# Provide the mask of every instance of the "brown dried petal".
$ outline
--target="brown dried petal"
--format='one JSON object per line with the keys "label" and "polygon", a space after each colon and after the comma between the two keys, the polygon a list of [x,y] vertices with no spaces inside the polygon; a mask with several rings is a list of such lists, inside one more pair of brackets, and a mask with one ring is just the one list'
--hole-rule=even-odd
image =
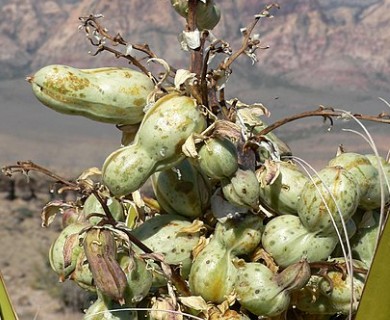
{"label": "brown dried petal", "polygon": [[103,294],[122,304],[124,303],[124,295],[127,284],[127,279],[125,274],[116,260],[116,246],[113,234],[108,230],[92,228],[88,231],[84,240],[84,248],[87,259],[97,287]]}

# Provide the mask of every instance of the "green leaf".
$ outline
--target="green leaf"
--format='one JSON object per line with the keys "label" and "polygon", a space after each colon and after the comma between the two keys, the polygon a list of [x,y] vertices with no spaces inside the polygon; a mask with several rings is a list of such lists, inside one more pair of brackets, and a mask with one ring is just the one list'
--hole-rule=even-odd
{"label": "green leaf", "polygon": [[9,320],[18,320],[18,317],[14,309],[10,298],[5,285],[4,279],[0,271],[0,319]]}
{"label": "green leaf", "polygon": [[390,275],[389,269],[390,261],[390,225],[387,220],[379,242],[378,248],[375,254],[363,293],[356,316],[355,320],[365,320],[369,319],[382,320],[387,320],[390,316],[390,289],[389,291]]}

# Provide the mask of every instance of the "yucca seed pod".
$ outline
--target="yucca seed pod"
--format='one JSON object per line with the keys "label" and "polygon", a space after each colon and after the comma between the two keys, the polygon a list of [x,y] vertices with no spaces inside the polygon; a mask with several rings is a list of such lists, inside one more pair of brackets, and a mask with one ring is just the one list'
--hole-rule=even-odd
{"label": "yucca seed pod", "polygon": [[372,223],[364,226],[359,227],[355,235],[351,239],[350,244],[352,249],[353,257],[365,263],[366,267],[369,268],[372,262],[375,252],[378,236],[378,232],[380,231],[379,224],[379,214],[376,212],[372,214]]}
{"label": "yucca seed pod", "polygon": [[35,95],[43,104],[58,112],[73,115],[80,115],[96,121],[117,124],[135,124],[141,122],[144,116],[144,108],[146,104],[147,96],[154,90],[154,85],[151,79],[143,73],[127,68],[110,67],[91,69],[80,69],[62,65],[49,65],[36,72],[33,76],[27,79],[32,84],[32,88]]}
{"label": "yucca seed pod", "polygon": [[83,219],[84,218],[80,217],[80,213],[79,210],[73,207],[71,208],[65,209],[62,214],[62,228],[64,228],[71,224],[76,223],[80,223]]}
{"label": "yucca seed pod", "polygon": [[132,229],[132,234],[136,237],[152,250],[157,253],[160,253],[164,256],[167,263],[175,265],[191,263],[191,257],[192,249],[195,247],[199,240],[199,232],[195,232],[181,231],[192,225],[191,223],[182,216],[169,214],[155,216],[147,220],[142,224],[133,230]]}
{"label": "yucca seed pod", "polygon": [[206,140],[204,145],[200,149],[198,153],[199,156],[198,161],[200,169],[210,178],[220,180],[225,178],[229,178],[234,175],[238,168],[238,155],[237,150],[235,146],[230,140],[226,138],[222,139],[216,137]]}
{"label": "yucca seed pod", "polygon": [[211,197],[210,203],[211,211],[214,217],[220,222],[224,222],[230,219],[239,217],[244,214],[248,213],[249,209],[247,207],[235,205],[230,202],[223,197],[222,191],[220,187],[216,189]]}
{"label": "yucca seed pod", "polygon": [[244,263],[246,264],[238,269],[237,278],[235,285],[235,290],[237,295],[237,299],[243,308],[258,316],[267,317],[271,317],[280,314],[288,308],[290,303],[290,295],[277,283],[271,270],[259,263]]}
{"label": "yucca seed pod", "polygon": [[206,302],[222,303],[233,291],[237,275],[237,270],[232,261],[234,257],[230,250],[226,249],[222,243],[216,239],[212,239],[202,251],[194,259],[189,277],[189,284],[192,295],[200,295]]}
{"label": "yucca seed pod", "polygon": [[127,279],[127,287],[125,293],[125,298],[126,302],[131,303],[138,303],[147,296],[152,285],[153,278],[151,272],[147,268],[146,263],[139,257],[135,255],[131,256],[122,253],[118,259],[119,263],[125,274]]}
{"label": "yucca seed pod", "polygon": [[249,208],[256,210],[258,208],[260,191],[259,183],[253,170],[244,170],[239,168],[235,173],[233,177],[228,180],[222,180],[222,191],[225,198],[232,204]]}
{"label": "yucca seed pod", "polygon": [[90,270],[88,262],[85,255],[84,251],[79,254],[79,255],[77,259],[75,268],[71,275],[70,274],[70,279],[73,281],[83,289],[92,292],[96,292],[96,288],[91,270]]}
{"label": "yucca seed pod", "polygon": [[[333,314],[337,313],[346,315],[350,313],[352,288],[351,285],[351,279],[348,274],[345,278],[343,272],[339,271],[329,271],[326,278],[315,275],[312,275],[306,287],[298,291],[294,292],[294,300],[296,308],[309,313],[324,314]],[[352,312],[355,313],[362,295],[365,279],[365,275],[355,271],[353,278],[353,283],[354,299],[352,303]],[[364,269],[364,265],[361,261],[355,260],[353,262],[354,268],[360,268]],[[345,258],[337,258],[329,260],[331,261],[341,263],[345,263]],[[331,287],[331,285],[329,281],[333,282]]]}
{"label": "yucca seed pod", "polygon": [[214,237],[223,244],[226,249],[230,250],[233,255],[248,255],[260,244],[263,227],[263,221],[261,217],[249,214],[237,219],[229,219],[223,223],[217,223],[214,233]]}
{"label": "yucca seed pod", "polygon": [[78,255],[82,252],[82,248],[80,245],[80,240],[81,238],[79,234],[81,230],[85,228],[88,224],[78,223],[73,223],[64,228],[61,232],[57,238],[52,244],[49,251],[49,261],[52,269],[59,275],[59,279],[61,282],[68,278],[70,274],[74,271],[76,264]]}
{"label": "yucca seed pod", "polygon": [[104,296],[98,291],[98,297],[96,301],[87,309],[83,319],[86,320],[137,320],[138,318],[137,311],[130,310],[136,306],[130,304],[120,305],[117,303]]}
{"label": "yucca seed pod", "polygon": [[[326,296],[333,310],[337,310],[337,312],[344,314],[349,314],[350,310],[350,299],[353,289],[354,299],[352,303],[352,311],[356,313],[359,302],[361,298],[366,277],[365,274],[355,272],[353,278],[353,284],[351,287],[351,279],[349,275],[345,278],[343,273],[339,271],[331,271],[327,273],[327,275],[332,283],[332,287],[327,279],[321,279],[318,284],[318,287],[322,295]],[[353,262],[354,267],[364,269],[365,265],[361,261],[355,260]],[[335,262],[342,263],[346,262],[344,258],[336,258],[329,260]]]}
{"label": "yucca seed pod", "polygon": [[291,215],[283,215],[274,218],[266,224],[262,237],[262,244],[265,250],[270,253],[276,262],[280,267],[284,268],[305,258],[310,262],[326,260],[335,248],[338,242],[337,236],[333,235],[325,237],[313,232],[308,231],[297,216]]}
{"label": "yucca seed pod", "polygon": [[307,183],[308,179],[299,169],[295,164],[288,162],[283,162],[283,161],[278,164],[280,164],[278,177],[271,184],[265,185],[260,185],[260,201],[278,214],[297,214],[297,210],[298,200],[305,184]]}
{"label": "yucca seed pod", "polygon": [[189,97],[173,93],[160,98],[146,113],[134,140],[133,144],[119,149],[110,154],[105,161],[102,170],[103,183],[108,187],[112,194],[119,196],[126,195],[139,189],[154,172],[169,169],[184,159],[184,155],[182,151],[182,147],[186,140],[194,133],[199,133],[205,129],[206,125],[205,119],[195,100]]}
{"label": "yucca seed pod", "polygon": [[158,172],[152,175],[152,181],[153,189],[160,207],[167,213],[181,215],[188,218],[194,219],[202,216],[209,204],[211,196],[211,189],[207,178],[193,166],[189,160],[185,159],[173,168]]}
{"label": "yucca seed pod", "polygon": [[343,251],[342,247],[343,245],[345,249],[346,242],[347,244],[347,238],[348,240],[350,244],[351,240],[357,231],[357,227],[353,217],[347,221],[346,221],[345,225],[347,233],[347,237],[346,239],[345,233],[344,230],[340,230],[340,234],[342,238],[342,245],[340,241],[339,242],[334,250],[331,255],[332,256],[339,256],[343,255]]}
{"label": "yucca seed pod", "polygon": [[[361,199],[359,205],[362,209],[369,210],[380,208],[382,195],[381,192],[381,187],[383,188],[384,194],[383,192],[384,203],[390,202],[390,191],[387,185],[386,180],[390,182],[390,164],[386,160],[381,157],[377,158],[374,154],[367,154],[366,157],[377,171],[378,173],[370,182],[371,187],[365,195]],[[380,181],[379,170],[383,170],[384,175],[382,178],[382,182]],[[379,159],[380,165],[378,162]],[[382,168],[379,166],[382,165]]]}
{"label": "yucca seed pod", "polygon": [[357,153],[345,152],[330,160],[328,166],[333,167],[338,166],[342,167],[352,174],[355,178],[359,186],[360,191],[360,195],[363,199],[372,187],[372,185],[376,179],[378,174],[376,169],[371,163],[368,158],[363,155]]}
{"label": "yucca seed pod", "polygon": [[338,229],[341,229],[343,220],[347,221],[352,217],[356,210],[360,200],[360,191],[359,186],[354,175],[349,172],[345,169],[341,167],[326,167],[318,172],[317,176],[313,177],[313,181],[308,181],[305,185],[301,193],[298,203],[298,214],[303,224],[309,231],[319,233],[324,236],[334,235],[336,232],[331,217],[332,216]]}
{"label": "yucca seed pod", "polygon": [[[82,213],[85,219],[92,214],[101,214],[105,215],[104,209],[102,207],[100,203],[97,199],[94,194],[90,194],[84,203]],[[106,203],[113,217],[117,221],[124,221],[125,217],[122,205],[118,200],[113,197],[109,197]],[[92,216],[87,220],[93,225],[97,225],[103,218],[96,216]]]}

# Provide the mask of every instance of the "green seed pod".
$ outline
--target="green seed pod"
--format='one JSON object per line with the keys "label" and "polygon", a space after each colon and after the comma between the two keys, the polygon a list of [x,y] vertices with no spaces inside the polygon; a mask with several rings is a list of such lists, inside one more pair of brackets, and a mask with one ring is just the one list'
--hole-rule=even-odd
{"label": "green seed pod", "polygon": [[127,147],[121,148],[109,155],[104,164],[102,169],[103,175],[103,182],[109,189],[112,194],[116,196],[126,195],[139,189],[153,173],[155,170],[155,162],[151,156],[138,144],[133,144]]}
{"label": "green seed pod", "polygon": [[122,305],[124,302],[125,291],[127,286],[127,278],[116,259],[117,251],[116,243],[113,235],[111,231],[104,229],[100,229],[92,228],[86,232],[86,235],[83,242],[84,250],[86,256],[97,288],[106,296],[115,301],[119,301]]}
{"label": "green seed pod", "polygon": [[167,214],[165,215],[159,215],[149,219],[132,231],[133,235],[156,253],[160,253],[164,255],[166,263],[177,265],[191,263],[191,259],[192,249],[195,247],[199,240],[199,232],[191,233],[181,230],[190,226],[191,226],[191,222],[180,216],[176,215]]}
{"label": "green seed pod", "polygon": [[[86,200],[84,204],[82,212],[85,218],[94,213],[101,214],[105,215],[104,209],[102,207],[100,203],[92,193]],[[112,215],[116,221],[121,221],[123,222],[125,218],[123,208],[121,204],[118,200],[113,197],[109,197],[106,203]],[[93,225],[97,225],[102,219],[101,217],[94,216],[96,217],[91,217],[87,220]]]}
{"label": "green seed pod", "polygon": [[[313,177],[313,181],[308,181],[305,185],[298,202],[298,214],[303,224],[309,231],[318,232],[322,235],[326,236],[336,234],[331,218],[331,215],[335,221],[337,228],[341,229],[343,220],[346,221],[352,217],[356,210],[360,200],[360,189],[353,174],[350,173],[345,169],[341,167],[327,167],[318,172],[318,176]],[[337,211],[339,206],[340,212]],[[333,195],[335,202],[331,195]]]}
{"label": "green seed pod", "polygon": [[[351,280],[348,274],[344,279],[344,273],[340,271],[329,271],[326,278],[315,275],[312,275],[306,287],[301,290],[294,292],[294,301],[298,309],[309,313],[328,314],[333,314],[337,313],[344,314],[349,314],[350,310],[351,302],[350,300],[352,291],[351,284]],[[365,279],[365,275],[357,272],[355,270],[353,278],[354,301],[352,303],[352,313],[356,312],[359,302],[361,298]],[[364,264],[357,260],[353,261],[354,268],[364,268]],[[337,258],[330,260],[340,263],[345,263],[345,258]],[[332,282],[333,288],[331,286],[329,280]]]}
{"label": "green seed pod", "polygon": [[87,310],[83,318],[85,320],[137,320],[138,318],[137,312],[131,310],[132,306],[134,309],[134,305],[128,304],[124,305],[120,305],[111,300],[104,296],[98,291],[98,298]]}
{"label": "green seed pod", "polygon": [[260,201],[279,214],[297,214],[297,203],[304,186],[308,179],[298,168],[295,164],[288,162],[280,162],[279,175],[273,183],[268,185],[260,186]]}
{"label": "green seed pod", "polygon": [[313,262],[327,259],[335,248],[338,242],[337,236],[333,235],[328,237],[320,236],[313,232],[308,231],[302,224],[298,216],[291,215],[283,215],[274,218],[267,223],[264,230],[262,238],[262,243],[265,250],[270,253],[280,267],[284,268],[305,258],[310,262]]}
{"label": "green seed pod", "polygon": [[146,264],[140,257],[136,256],[123,255],[119,257],[118,261],[126,276],[128,285],[125,292],[125,300],[130,303],[137,303],[147,296],[152,285],[153,278],[151,272],[147,268]]}
{"label": "green seed pod", "polygon": [[49,261],[52,268],[60,277],[60,281],[64,281],[74,270],[76,265],[78,255],[82,252],[82,248],[80,245],[80,237],[79,232],[87,226],[86,224],[77,223],[73,223],[64,228],[61,232],[56,240],[52,244],[49,251]]}
{"label": "green seed pod", "polygon": [[372,186],[372,185],[377,178],[377,171],[371,163],[368,158],[362,155],[355,153],[342,153],[330,161],[328,165],[331,167],[341,166],[353,175],[358,183],[361,197],[364,197]]}
{"label": "green seed pod", "polygon": [[223,244],[226,249],[230,250],[233,255],[240,255],[249,254],[260,244],[263,227],[263,221],[259,216],[251,215],[246,215],[241,219],[230,219],[223,223],[217,223],[214,234],[214,237]]}
{"label": "green seed pod", "polygon": [[186,96],[180,96],[175,93],[167,95],[160,99],[147,111],[138,131],[133,144],[119,149],[113,152],[106,160],[103,166],[102,173],[104,183],[114,195],[125,195],[135,191],[142,186],[145,181],[156,171],[164,170],[172,167],[184,159],[184,155],[181,149],[185,141],[194,133],[199,133],[205,129],[206,125],[205,119],[198,107],[195,100]]}
{"label": "green seed pod", "polygon": [[211,190],[207,178],[202,175],[191,163],[189,160],[185,159],[173,168],[158,172],[152,175],[152,183],[155,195],[160,206],[165,212],[172,214],[178,214],[193,219],[202,216],[209,204],[211,196]]}
{"label": "green seed pod", "polygon": [[[322,295],[326,296],[333,309],[340,313],[349,314],[350,310],[350,299],[352,292],[352,286],[353,288],[354,298],[352,305],[353,312],[356,312],[359,302],[361,298],[365,281],[365,274],[354,272],[353,281],[353,286],[351,284],[351,279],[349,275],[344,279],[344,274],[339,271],[330,271],[327,275],[332,283],[333,285],[333,289],[327,279],[321,279],[318,284],[319,289]],[[364,269],[365,265],[360,261],[354,259],[353,264],[355,268],[360,268]],[[342,258],[331,259],[340,263],[345,263],[345,259]]]}
{"label": "green seed pod", "polygon": [[[348,241],[350,242],[352,237],[353,237],[357,230],[357,228],[356,224],[354,220],[355,217],[354,217],[345,222],[345,226],[347,233],[348,237]],[[332,252],[331,256],[339,256],[343,255],[343,253],[342,244],[339,242],[336,247],[334,251]],[[340,230],[340,231],[342,238],[342,242],[345,248],[346,243],[346,239],[345,235],[344,230]]]}
{"label": "green seed pod", "polygon": [[277,283],[271,270],[259,263],[245,263],[245,265],[238,269],[238,274],[235,286],[235,290],[237,295],[237,299],[243,308],[248,310],[257,316],[270,317],[280,314],[288,308],[290,303],[290,295]]}
{"label": "green seed pod", "polygon": [[352,238],[350,242],[351,247],[354,258],[355,258],[365,263],[366,267],[369,268],[372,262],[375,252],[377,240],[379,229],[379,213],[373,213],[373,224],[365,226],[359,228],[356,233]]}
{"label": "green seed pod", "polygon": [[210,178],[220,180],[225,178],[229,178],[234,175],[238,168],[238,155],[237,150],[234,144],[228,139],[211,138],[206,140],[204,145],[200,149],[198,153],[199,156],[198,161],[200,169]]}
{"label": "green seed pod", "polygon": [[[200,1],[197,3],[196,18],[196,24],[200,31],[205,29],[212,30],[218,23],[220,19],[220,11],[214,4],[214,0],[208,0],[204,2]],[[177,13],[186,18],[187,18],[188,14],[188,0],[171,0],[171,4]]]}
{"label": "green seed pod", "polygon": [[[167,278],[161,268],[160,265],[155,262],[148,261],[148,267],[152,275],[152,289],[155,289],[168,286],[167,285]],[[188,277],[188,271],[187,273],[187,279]],[[182,271],[183,269],[179,270]],[[185,279],[185,277],[182,278]]]}
{"label": "green seed pod", "polygon": [[209,243],[196,257],[192,265],[189,277],[189,284],[192,295],[199,295],[208,302],[221,303],[232,293],[237,275],[237,270],[232,261],[234,257],[229,250],[226,249],[221,242],[216,239],[212,239]]}
{"label": "green seed pod", "polygon": [[62,228],[64,228],[71,224],[76,223],[83,221],[83,219],[80,215],[78,208],[70,207],[72,208],[65,209],[62,214]]}
{"label": "green seed pod", "polygon": [[68,66],[60,65],[50,65],[41,69],[28,79],[32,86],[33,91],[35,95],[43,104],[56,111],[62,113],[74,115],[80,115],[96,121],[117,124],[135,124],[141,122],[144,115],[143,110],[146,104],[147,96],[154,90],[154,85],[150,78],[142,73],[126,68],[111,67],[92,69],[79,69]]}
{"label": "green seed pod", "polygon": [[382,184],[379,176],[379,171],[381,168],[377,158],[374,154],[366,155],[366,156],[372,165],[377,171],[377,175],[371,179],[370,183],[371,187],[365,195],[360,199],[359,207],[368,210],[376,209],[380,207],[381,204],[381,183],[383,188],[384,192],[383,196],[384,198],[384,203],[387,203],[390,199],[390,192],[386,182],[385,176],[390,183],[390,164],[384,159],[380,157],[379,160],[383,168],[384,172]]}
{"label": "green seed pod", "polygon": [[217,188],[211,197],[210,205],[213,216],[220,222],[224,222],[230,219],[241,217],[244,214],[248,213],[248,207],[238,206],[233,204],[226,200],[223,196],[221,188]]}
{"label": "green seed pod", "polygon": [[258,209],[260,190],[259,183],[253,170],[248,170],[238,169],[233,177],[229,180],[222,180],[222,191],[225,198],[230,202],[235,205],[242,206],[254,209]]}
{"label": "green seed pod", "polygon": [[89,267],[89,265],[84,252],[81,252],[78,257],[77,260],[75,268],[70,277],[71,281],[72,280],[82,288],[82,289],[93,292],[96,292],[96,286],[95,286],[92,273]]}

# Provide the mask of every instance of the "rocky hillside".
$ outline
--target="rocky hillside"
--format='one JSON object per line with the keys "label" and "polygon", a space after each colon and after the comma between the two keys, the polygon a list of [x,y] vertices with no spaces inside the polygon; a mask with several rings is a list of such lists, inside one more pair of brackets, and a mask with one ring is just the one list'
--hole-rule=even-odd
{"label": "rocky hillside", "polygon": [[[316,88],[325,88],[329,87],[364,90],[369,89],[385,89],[390,81],[390,45],[390,0],[302,0],[296,1],[280,0],[281,9],[276,12],[273,20],[263,20],[258,29],[264,45],[268,45],[271,49],[260,51],[257,67],[259,71],[294,84]],[[177,21],[185,22],[170,9],[169,0],[152,1],[128,0],[105,1],[99,0],[55,0],[51,1],[35,0],[1,0],[0,19],[0,67],[2,71],[0,77],[5,78],[28,73],[50,63],[60,63],[83,67],[126,63],[115,59],[106,53],[94,58],[87,54],[90,48],[82,32],[78,32],[78,17],[94,13],[102,13],[105,17],[105,24],[112,33],[120,32],[124,38],[134,43],[147,42],[160,57],[169,59],[170,63],[183,67],[184,54],[177,50],[176,39],[178,32]],[[240,42],[239,28],[247,24],[250,20],[268,1],[248,0],[216,0],[222,10],[223,15],[222,20],[214,32],[217,37],[224,38],[237,48]],[[247,61],[248,70],[252,65]]]}

